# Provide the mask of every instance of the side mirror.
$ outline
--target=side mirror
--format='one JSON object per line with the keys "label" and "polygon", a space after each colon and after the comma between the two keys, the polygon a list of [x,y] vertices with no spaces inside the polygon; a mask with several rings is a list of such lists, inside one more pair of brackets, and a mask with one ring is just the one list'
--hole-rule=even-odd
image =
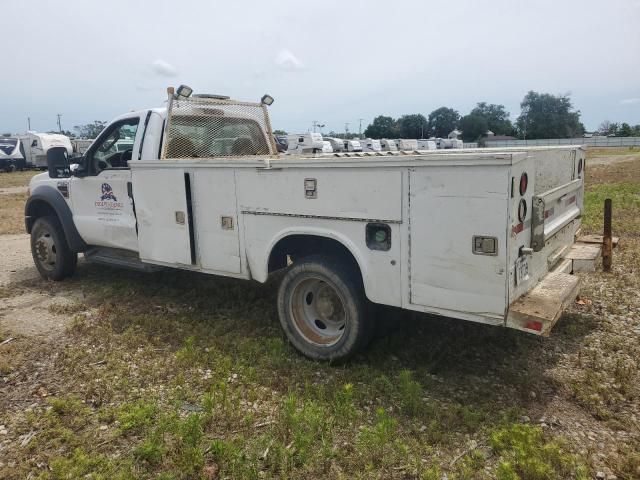
{"label": "side mirror", "polygon": [[69,161],[66,147],[52,147],[47,152],[47,167],[50,178],[68,178],[70,175]]}

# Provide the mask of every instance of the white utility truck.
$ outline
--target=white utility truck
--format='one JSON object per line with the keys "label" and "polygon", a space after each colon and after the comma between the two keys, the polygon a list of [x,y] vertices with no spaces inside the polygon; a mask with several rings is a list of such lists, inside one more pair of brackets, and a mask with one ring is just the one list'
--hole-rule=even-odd
{"label": "white utility truck", "polygon": [[[170,88],[167,107],[126,113],[111,122],[76,163],[70,165],[64,149],[49,152],[48,172],[33,177],[24,213],[35,263],[42,277],[59,281],[74,274],[79,251],[91,262],[148,270],[167,267],[264,282],[271,273],[284,269],[277,300],[280,322],[292,345],[313,359],[344,359],[368,344],[375,324],[369,308],[377,304],[517,329],[546,336],[568,303],[576,298],[579,282],[570,255],[579,226],[583,204],[584,150],[578,146],[487,151],[342,153],[311,156],[277,155],[267,110],[273,99],[265,95],[260,103],[234,101],[225,97],[189,95],[190,89],[181,86],[176,93]],[[117,147],[121,138],[134,138],[132,148],[120,152]]]}
{"label": "white utility truck", "polygon": [[25,159],[27,166],[43,169],[47,169],[47,153],[51,148],[64,147],[70,156],[74,150],[70,140],[67,136],[60,134],[49,134],[30,131],[17,137],[21,140],[21,151]]}

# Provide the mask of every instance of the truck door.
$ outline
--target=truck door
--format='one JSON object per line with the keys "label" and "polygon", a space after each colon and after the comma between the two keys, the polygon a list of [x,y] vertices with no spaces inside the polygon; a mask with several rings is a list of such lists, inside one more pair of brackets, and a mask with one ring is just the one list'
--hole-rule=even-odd
{"label": "truck door", "polygon": [[139,128],[141,117],[136,115],[115,121],[104,130],[86,153],[84,161],[85,176],[73,176],[70,185],[70,196],[72,201],[74,222],[82,238],[90,245],[124,249],[138,251],[138,242],[133,200],[131,196],[131,174],[127,162],[132,159],[132,151],[138,151],[143,129]]}

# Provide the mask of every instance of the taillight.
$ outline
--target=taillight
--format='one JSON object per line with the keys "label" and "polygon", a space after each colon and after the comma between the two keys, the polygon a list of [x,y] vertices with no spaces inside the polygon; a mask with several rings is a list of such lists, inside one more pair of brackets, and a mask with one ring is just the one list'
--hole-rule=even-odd
{"label": "taillight", "polygon": [[524,222],[527,212],[527,204],[525,200],[526,199],[521,199],[518,206],[518,218],[520,222]]}
{"label": "taillight", "polygon": [[520,179],[519,188],[519,192],[521,196],[525,194],[528,186],[528,176],[526,172],[523,172]]}

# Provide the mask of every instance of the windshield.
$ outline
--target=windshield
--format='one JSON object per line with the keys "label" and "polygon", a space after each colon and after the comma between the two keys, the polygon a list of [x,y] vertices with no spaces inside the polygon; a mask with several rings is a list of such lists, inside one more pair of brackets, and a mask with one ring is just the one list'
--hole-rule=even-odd
{"label": "windshield", "polygon": [[189,115],[174,115],[171,120],[169,136],[166,153],[166,158],[202,158],[220,156],[264,155],[269,155],[269,147],[262,130],[255,120],[242,118],[232,117]]}
{"label": "windshield", "polygon": [[17,139],[7,138],[0,138],[0,151],[1,151],[7,155],[12,153],[16,147],[18,141]]}

